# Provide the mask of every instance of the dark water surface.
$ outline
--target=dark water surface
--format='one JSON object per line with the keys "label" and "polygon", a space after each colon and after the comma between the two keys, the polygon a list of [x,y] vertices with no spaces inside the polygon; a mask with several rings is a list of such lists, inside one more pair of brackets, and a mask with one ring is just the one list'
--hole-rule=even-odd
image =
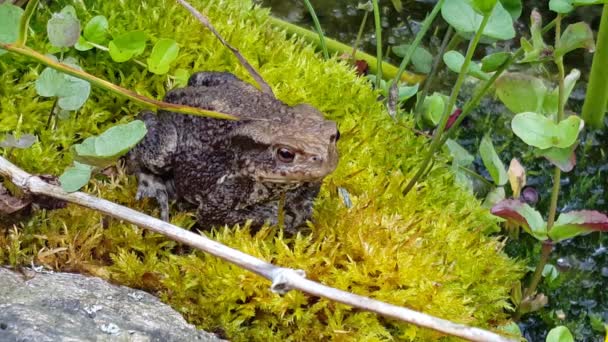
{"label": "dark water surface", "polygon": [[[549,305],[540,311],[523,317],[520,325],[528,341],[544,341],[546,333],[555,325],[568,325],[577,341],[604,341],[600,322],[608,322],[608,234],[594,233],[556,245],[551,262],[561,273],[555,281],[544,281],[539,290],[549,295]],[[488,97],[484,99],[478,108],[464,123],[457,140],[474,155],[485,132],[490,132],[497,151],[507,167],[510,158],[518,158],[528,170],[528,184],[536,188],[541,196],[536,208],[542,213],[547,213],[552,183],[551,178],[553,167],[543,159],[534,158],[530,149],[511,132],[510,123],[513,116],[503,105]],[[562,174],[560,198],[557,211],[592,209],[608,212],[608,129],[597,132],[587,132],[582,135],[576,155],[578,163],[573,172]],[[398,13],[389,1],[380,1],[382,16],[384,51],[388,45],[397,45],[410,42],[413,38],[426,14],[433,8],[434,0],[422,1],[403,1],[403,13]],[[311,0],[326,35],[348,44],[354,43],[364,13],[356,9],[358,1],[338,0]],[[258,2],[267,7],[271,7],[273,15],[308,28],[313,26],[303,1],[287,0],[264,0]],[[579,113],[584,99],[586,74],[589,70],[592,55],[580,52],[569,55],[566,61],[568,70],[574,67],[579,68],[583,74],[568,103],[568,109]],[[514,257],[529,258],[531,267],[535,266],[535,259],[539,253],[539,245],[532,239],[524,235],[520,240],[507,244],[507,252]],[[547,23],[554,16],[546,8],[548,1],[524,1],[526,7],[516,30],[523,35],[527,33],[527,19],[532,8],[538,7]],[[578,11],[566,21],[571,22],[585,20],[595,29],[599,23],[600,6],[592,6]],[[361,48],[375,55],[375,40],[373,18],[370,14],[365,28]],[[423,44],[433,53],[439,45],[445,25],[441,23],[434,31],[435,35],[425,40]],[[446,74],[436,90],[449,93],[455,74]],[[476,171],[489,179],[478,155],[475,163]],[[392,54],[387,57],[394,64],[399,64],[399,58]],[[517,39],[503,46],[519,46]],[[461,98],[464,102],[467,98],[466,93]],[[483,53],[487,46],[478,50]],[[548,43],[552,37],[546,37]]]}

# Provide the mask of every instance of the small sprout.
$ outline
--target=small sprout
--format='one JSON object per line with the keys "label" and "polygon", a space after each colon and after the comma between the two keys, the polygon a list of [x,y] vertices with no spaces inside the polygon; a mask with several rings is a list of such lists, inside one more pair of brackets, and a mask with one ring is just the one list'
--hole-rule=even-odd
{"label": "small sprout", "polygon": [[75,9],[71,6],[67,6],[58,13],[54,13],[47,23],[47,34],[50,42],[54,47],[61,48],[72,47],[77,43],[80,36],[80,23],[75,14]]}
{"label": "small sprout", "polygon": [[489,135],[485,135],[482,139],[479,147],[479,151],[484,165],[488,171],[493,180],[495,184],[502,186],[508,181],[508,176],[503,163],[498,155],[495,150]]}
{"label": "small sprout", "polygon": [[109,42],[109,52],[112,59],[116,62],[124,62],[129,60],[134,57],[139,55],[144,52],[146,46],[147,36],[145,32],[141,31],[133,31],[122,34]]}
{"label": "small sprout", "polygon": [[517,199],[520,197],[520,193],[522,189],[526,184],[526,173],[525,168],[521,165],[517,159],[513,158],[510,163],[509,168],[507,173],[513,194],[513,198]]}
{"label": "small sprout", "polygon": [[364,3],[360,3],[357,5],[357,9],[363,10],[369,12],[373,12],[373,5],[371,1],[368,1]]}
{"label": "small sprout", "polygon": [[[5,43],[12,43],[16,42],[19,36],[19,24],[24,11],[19,7],[13,5],[9,2],[5,2],[0,5],[0,42]],[[7,52],[6,50],[0,49],[0,56]]]}
{"label": "small sprout", "polygon": [[177,58],[179,51],[179,47],[175,41],[171,39],[164,38],[157,41],[152,50],[150,57],[147,59],[148,69],[152,72],[156,74],[164,74],[168,72],[171,63]]}

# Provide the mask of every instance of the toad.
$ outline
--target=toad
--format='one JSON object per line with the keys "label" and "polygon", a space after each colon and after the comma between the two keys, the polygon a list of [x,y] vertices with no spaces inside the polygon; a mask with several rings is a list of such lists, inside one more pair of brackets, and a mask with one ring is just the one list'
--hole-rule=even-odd
{"label": "toad", "polygon": [[313,202],[319,191],[322,179],[334,170],[339,160],[336,145],[339,135],[335,122],[326,120],[318,110],[307,104],[289,106],[229,73],[221,72],[200,72],[191,76],[187,87],[169,91],[165,98],[166,102],[192,106],[237,115],[241,120],[231,121],[181,114],[160,110],[157,115],[149,111],[140,112],[140,119],[144,120],[148,133],[127,155],[129,169],[138,177],[137,200],[146,197],[155,198],[160,207],[161,219],[168,221],[170,198],[196,206],[198,221],[205,226],[232,225],[250,220],[254,229],[265,224],[278,224],[278,201],[284,193],[284,228],[292,232],[311,218]]}

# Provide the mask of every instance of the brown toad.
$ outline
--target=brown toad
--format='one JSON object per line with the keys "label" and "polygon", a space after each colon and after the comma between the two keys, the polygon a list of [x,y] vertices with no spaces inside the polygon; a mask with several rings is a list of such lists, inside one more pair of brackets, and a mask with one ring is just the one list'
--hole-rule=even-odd
{"label": "brown toad", "polygon": [[335,122],[324,119],[321,113],[309,105],[289,106],[228,73],[212,72],[200,72],[191,76],[187,87],[170,91],[165,98],[166,102],[187,105],[237,115],[240,121],[228,121],[161,111],[156,115],[150,111],[140,113],[149,133],[128,155],[129,168],[138,176],[137,200],[143,197],[154,197],[160,205],[162,219],[168,220],[168,200],[174,198],[197,206],[197,219],[204,225],[233,225],[251,219],[255,228],[265,223],[277,224],[279,197],[285,192],[285,228],[292,231],[311,217],[313,200],[318,193],[323,178],[335,169],[338,159],[336,145],[339,135]]}

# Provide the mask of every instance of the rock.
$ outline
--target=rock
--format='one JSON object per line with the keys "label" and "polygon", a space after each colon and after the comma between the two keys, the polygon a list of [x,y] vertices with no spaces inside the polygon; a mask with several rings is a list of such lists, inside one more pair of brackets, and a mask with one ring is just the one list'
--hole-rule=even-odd
{"label": "rock", "polygon": [[223,341],[214,335],[198,329],[187,323],[181,315],[152,295],[142,291],[122,286],[113,285],[101,279],[77,274],[59,273],[33,273],[33,278],[26,280],[25,275],[0,267],[0,341],[40,342],[47,341],[193,341],[208,342]]}

